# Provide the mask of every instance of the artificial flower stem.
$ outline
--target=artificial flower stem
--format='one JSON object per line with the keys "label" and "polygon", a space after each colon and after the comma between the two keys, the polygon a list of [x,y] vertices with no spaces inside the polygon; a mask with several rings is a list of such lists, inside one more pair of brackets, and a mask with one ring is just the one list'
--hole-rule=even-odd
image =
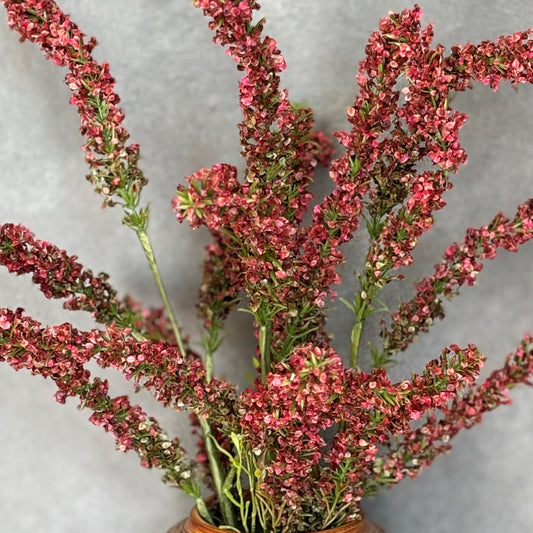
{"label": "artificial flower stem", "polygon": [[265,383],[267,374],[271,368],[271,355],[270,351],[271,335],[271,324],[269,323],[266,325],[260,326],[259,335],[259,344],[261,361],[261,374],[262,382]]}
{"label": "artificial flower stem", "polygon": [[210,469],[221,514],[224,525],[237,529],[237,522],[234,510],[230,501],[224,493],[222,469],[219,459],[219,454],[217,449],[213,442],[214,438],[212,434],[211,427],[208,421],[200,416],[199,419],[203,434],[205,446],[209,461]]}
{"label": "artificial flower stem", "polygon": [[208,334],[204,334],[202,339],[204,348],[205,357],[204,364],[206,371],[206,381],[209,382],[213,378],[214,372],[213,355],[221,343],[222,340],[219,336],[219,328],[213,323],[208,329]]}
{"label": "artificial flower stem", "polygon": [[211,351],[207,351],[205,355],[206,380],[209,381],[213,378],[214,369],[213,364],[213,354]]}
{"label": "artificial flower stem", "polygon": [[356,313],[356,321],[353,327],[351,332],[350,355],[350,367],[355,369],[358,365],[358,359],[360,347],[361,338],[366,316],[367,304],[364,300],[360,307]]}
{"label": "artificial flower stem", "polygon": [[156,261],[154,252],[148,235],[144,229],[136,229],[136,233],[144,251],[146,257],[151,269],[167,315],[167,317],[170,322],[178,347],[182,354],[186,354],[186,350],[174,312],[168,299]]}

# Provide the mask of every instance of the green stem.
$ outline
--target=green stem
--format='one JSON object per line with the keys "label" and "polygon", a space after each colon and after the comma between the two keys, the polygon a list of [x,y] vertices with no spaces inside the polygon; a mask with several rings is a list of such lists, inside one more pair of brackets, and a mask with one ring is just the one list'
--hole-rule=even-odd
{"label": "green stem", "polygon": [[220,508],[224,524],[237,529],[237,522],[234,510],[231,503],[224,493],[224,484],[221,465],[219,459],[219,453],[213,442],[214,438],[212,434],[209,422],[200,415],[199,420],[202,430],[206,449],[209,460],[210,468],[210,472],[212,476],[218,503]]}
{"label": "green stem", "polygon": [[260,326],[259,333],[259,343],[261,362],[261,374],[262,382],[265,383],[267,374],[271,369],[271,354],[270,350],[271,346],[271,324],[270,322],[266,325]]}
{"label": "green stem", "polygon": [[144,229],[136,229],[136,233],[138,237],[150,266],[168,318],[170,322],[178,346],[182,354],[186,354],[186,350],[179,327],[176,320],[174,312],[168,299],[156,261],[154,252],[148,235]]}
{"label": "green stem", "polygon": [[357,368],[362,333],[366,318],[368,315],[369,303],[367,294],[365,299],[362,298],[361,292],[356,299],[356,308],[355,310],[356,320],[351,332],[350,347],[350,367]]}
{"label": "green stem", "polygon": [[359,320],[357,320],[351,332],[350,360],[350,368],[356,368],[358,364],[358,360],[360,345],[361,338],[364,322]]}
{"label": "green stem", "polygon": [[206,380],[207,382],[211,381],[213,377],[214,372],[213,361],[213,355],[211,351],[207,351],[205,355],[205,360]]}
{"label": "green stem", "polygon": [[209,382],[213,379],[214,372],[213,355],[220,345],[222,340],[219,334],[221,328],[218,321],[214,321],[208,329],[207,334],[202,335],[202,340],[204,348],[205,356],[206,381]]}

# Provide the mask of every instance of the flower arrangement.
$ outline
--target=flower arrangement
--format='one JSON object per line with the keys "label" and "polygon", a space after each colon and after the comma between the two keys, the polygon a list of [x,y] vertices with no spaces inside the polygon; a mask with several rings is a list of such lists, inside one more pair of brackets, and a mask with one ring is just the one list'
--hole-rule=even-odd
{"label": "flower arrangement", "polygon": [[[244,73],[239,83],[239,101],[243,116],[239,128],[246,171],[240,180],[234,167],[223,163],[197,171],[180,184],[172,203],[177,219],[211,231],[198,307],[203,324],[202,351],[198,354],[176,319],[162,281],[147,230],[149,214],[140,197],[146,180],[139,166],[139,146],[129,143],[109,66],[93,59],[94,39],[88,39],[55,2],[3,0],[10,27],[39,45],[53,62],[68,69],[66,80],[81,119],[90,181],[107,206],[123,209],[123,222],[135,232],[150,265],[163,302],[162,309],[145,309],[129,297],[119,298],[104,274],[94,275],[63,250],[34,236],[25,226],[6,223],[0,226],[0,263],[16,274],[30,274],[45,296],[64,300],[65,309],[89,311],[102,328],[83,332],[68,324],[44,326],[19,309],[0,309],[0,359],[15,368],[53,379],[57,387],[56,400],[78,397],[81,407],[92,410],[90,421],[114,435],[119,451],[135,450],[143,466],[162,469],[165,481],[193,496],[205,521],[239,531],[323,530],[360,516],[360,499],[407,477],[413,477],[449,448],[452,436],[480,421],[483,413],[508,402],[507,390],[519,383],[531,384],[533,357],[530,336],[526,336],[502,366],[480,383],[476,382],[484,358],[475,346],[448,346],[419,373],[395,383],[387,376],[386,367],[436,320],[444,317],[443,302],[475,282],[485,259],[494,258],[500,249],[514,251],[533,236],[532,200],[525,201],[510,219],[498,213],[486,226],[468,229],[463,242],[449,246],[431,274],[417,282],[414,295],[390,312],[379,303],[380,290],[401,279],[421,235],[432,227],[434,213],[444,207],[444,193],[451,188],[450,178],[467,159],[459,140],[459,130],[468,117],[452,108],[452,96],[479,81],[496,89],[503,80],[514,85],[533,82],[533,32],[519,32],[492,42],[454,47],[448,55],[441,45],[432,46],[432,26],[422,27],[420,7],[385,16],[371,36],[357,78],[360,94],[346,112],[351,129],[334,134],[342,148],[338,156],[329,137],[314,128],[312,110],[291,101],[279,81],[286,64],[273,38],[263,36],[264,19],[255,20],[256,1],[194,0],[208,18],[216,40]],[[110,397],[107,381],[90,376],[88,362],[115,369],[169,408],[188,411],[202,438],[196,460],[186,454],[177,438],[170,438],[155,419],[124,396]],[[353,301],[345,302],[354,322],[347,354],[338,354],[332,347],[326,324],[326,309],[340,280],[338,269],[344,259],[341,248],[362,225],[368,235],[368,250]],[[239,306],[253,315],[257,349],[252,356],[258,373],[253,385],[244,390],[215,375],[216,352],[223,340],[226,317]],[[383,317],[381,334],[369,348],[373,369],[365,372],[360,364],[361,336],[367,319],[378,312]],[[317,165],[329,166],[334,191],[312,206],[310,187]],[[205,494],[216,494],[216,508],[206,506]]]}

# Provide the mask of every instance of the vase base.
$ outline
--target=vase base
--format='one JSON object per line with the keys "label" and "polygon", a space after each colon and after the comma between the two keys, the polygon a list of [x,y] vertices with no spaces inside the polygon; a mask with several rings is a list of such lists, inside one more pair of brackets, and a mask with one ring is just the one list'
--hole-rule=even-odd
{"label": "vase base", "polygon": [[[364,528],[363,533],[386,533],[381,527],[366,519],[365,530]],[[171,528],[166,533],[189,533],[190,531],[186,526],[186,521],[182,521]]]}
{"label": "vase base", "polygon": [[[168,530],[167,533],[219,533],[222,531],[228,533],[229,530],[225,530],[214,527],[203,520],[195,507],[191,512],[188,518],[183,520]],[[369,520],[363,513],[361,520],[352,521],[331,529],[314,533],[386,533],[381,527]]]}

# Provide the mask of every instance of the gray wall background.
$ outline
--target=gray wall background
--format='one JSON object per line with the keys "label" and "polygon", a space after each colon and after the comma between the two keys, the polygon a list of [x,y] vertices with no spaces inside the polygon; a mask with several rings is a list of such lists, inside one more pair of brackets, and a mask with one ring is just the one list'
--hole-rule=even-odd
{"label": "gray wall background", "polygon": [[[110,61],[133,141],[141,143],[144,170],[151,182],[144,194],[152,209],[151,233],[166,282],[183,326],[194,338],[198,328],[194,307],[206,234],[177,224],[168,204],[179,180],[201,167],[224,161],[241,165],[236,124],[240,119],[236,96],[237,74],[230,59],[214,44],[200,11],[192,8],[189,1],[95,0],[91,2],[68,0],[60,2],[87,34],[98,36],[97,58]],[[139,468],[135,455],[115,453],[112,438],[87,422],[88,412],[77,412],[74,400],[62,407],[53,402],[54,385],[0,365],[0,530],[10,533],[48,532],[160,533],[187,513],[191,502],[159,481],[159,473]],[[43,59],[36,45],[19,43],[16,35],[7,31],[3,9],[0,18],[0,116],[1,222],[22,222],[38,235],[79,256],[85,267],[110,273],[113,286],[147,303],[157,304],[156,288],[133,233],[121,225],[119,211],[99,208],[101,202],[86,181],[77,113],[67,102],[70,93],[63,83],[64,72]],[[482,425],[456,437],[453,454],[441,458],[415,482],[409,480],[366,503],[368,513],[391,533],[531,531],[533,520],[533,390],[514,390],[515,404],[488,415]],[[386,293],[389,303],[412,293],[410,282],[429,272],[449,242],[461,239],[467,226],[476,227],[489,221],[499,209],[512,216],[517,205],[532,195],[531,132],[533,89],[524,86],[516,93],[506,86],[497,94],[484,86],[457,97],[455,106],[472,116],[461,134],[470,162],[458,176],[432,232],[423,238],[405,284]],[[387,11],[410,6],[403,0],[291,0],[264,0],[262,13],[269,18],[266,33],[276,38],[289,66],[283,78],[294,100],[305,100],[315,107],[318,125],[326,131],[345,128],[344,110],[353,101],[355,68],[362,58],[367,37]],[[527,246],[518,254],[504,254],[487,266],[475,288],[467,289],[449,308],[448,317],[412,347],[393,371],[395,377],[408,376],[450,343],[476,342],[489,358],[485,373],[501,365],[505,354],[513,350],[525,331],[533,332],[533,247]],[[528,0],[500,1],[421,0],[426,22],[435,22],[435,41],[448,45],[492,38],[533,25],[533,4]],[[85,329],[92,326],[88,316],[64,312],[56,302],[45,300],[26,278],[16,278],[0,270],[0,306],[23,307],[34,317],[51,325],[68,320]],[[253,344],[247,316],[239,312],[230,320],[231,331],[216,363],[219,375],[245,367]],[[330,315],[338,349],[346,350],[351,319],[339,303]],[[361,257],[360,239],[347,247],[346,283],[340,292],[349,299],[353,293],[351,274]],[[169,431],[181,434],[185,419],[154,407],[150,410]],[[328,190],[326,174],[315,191]],[[129,391],[118,378],[114,392]]]}

